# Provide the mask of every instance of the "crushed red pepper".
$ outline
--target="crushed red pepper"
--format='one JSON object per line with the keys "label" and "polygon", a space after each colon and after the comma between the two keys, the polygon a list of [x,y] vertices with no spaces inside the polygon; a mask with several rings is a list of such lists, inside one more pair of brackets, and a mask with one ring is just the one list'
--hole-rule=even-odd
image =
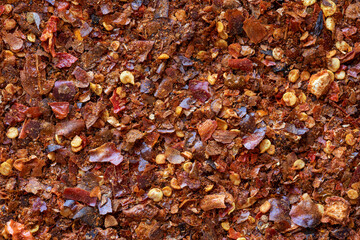
{"label": "crushed red pepper", "polygon": [[0,239],[234,239],[240,240],[261,239],[360,239],[359,201],[360,181],[360,109],[359,65],[360,41],[360,3],[355,1],[313,0],[209,0],[205,1],[165,0],[73,0],[41,0],[23,1],[5,0],[0,3],[0,131],[0,233]]}

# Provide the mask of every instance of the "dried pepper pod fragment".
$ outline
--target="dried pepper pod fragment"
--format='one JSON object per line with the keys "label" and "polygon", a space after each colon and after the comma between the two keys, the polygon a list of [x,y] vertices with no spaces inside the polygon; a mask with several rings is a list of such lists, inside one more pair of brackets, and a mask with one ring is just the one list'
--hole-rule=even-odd
{"label": "dried pepper pod fragment", "polygon": [[59,119],[63,119],[66,118],[69,112],[69,103],[67,102],[52,102],[54,103],[49,103],[49,106],[53,109],[51,110],[55,113],[55,117]]}
{"label": "dried pepper pod fragment", "polygon": [[17,240],[23,239],[24,240],[32,240],[36,239],[34,238],[29,230],[26,230],[24,225],[20,223],[11,220],[7,222],[5,226],[5,232],[11,235],[12,235],[12,239]]}
{"label": "dried pepper pod fragment", "polygon": [[56,56],[55,47],[55,39],[54,34],[57,30],[57,25],[59,21],[59,18],[55,16],[51,16],[47,23],[46,27],[41,36],[40,39],[42,43],[42,45],[46,52],[49,52],[54,57]]}
{"label": "dried pepper pod fragment", "polygon": [[93,207],[96,206],[97,199],[96,197],[92,197],[90,196],[90,192],[80,188],[75,187],[77,188],[65,188],[64,193],[63,191],[63,196],[65,199],[69,199],[85,203],[86,204]]}
{"label": "dried pepper pod fragment", "polygon": [[24,67],[24,70],[20,72],[20,77],[21,83],[25,91],[31,96],[37,96],[46,94],[50,92],[54,84],[55,80],[46,78],[46,65],[41,59],[41,57],[36,54],[27,54],[25,58],[26,59]]}
{"label": "dried pepper pod fragment", "polygon": [[197,127],[198,131],[198,132],[202,141],[204,141],[204,142],[211,138],[212,134],[213,134],[217,127],[217,122],[214,120],[209,119],[204,122],[198,125],[200,126]]}
{"label": "dried pepper pod fragment", "polygon": [[347,201],[343,198],[336,196],[332,196],[334,197],[330,197],[326,198],[325,202],[326,202],[324,215],[322,219],[321,218],[321,222],[325,223],[336,224],[341,224],[346,225],[349,220],[350,209],[350,205],[348,201]]}
{"label": "dried pepper pod fragment", "polygon": [[327,70],[323,70],[311,76],[309,81],[308,90],[318,98],[320,97],[327,92],[331,84],[334,80],[334,75],[331,71]]}
{"label": "dried pepper pod fragment", "polygon": [[95,149],[90,150],[89,153],[89,161],[92,162],[109,162],[115,165],[119,165],[123,160],[123,156],[121,155],[121,151],[119,151],[116,147],[114,143],[107,143]]}
{"label": "dried pepper pod fragment", "polygon": [[80,120],[72,120],[56,124],[56,134],[60,136],[70,137],[80,133],[85,127],[85,123],[83,120],[79,119]]}
{"label": "dried pepper pod fragment", "polygon": [[301,201],[296,205],[292,206],[290,213],[290,216],[292,220],[296,225],[307,228],[313,228],[320,224],[322,216],[322,214],[321,210],[323,211],[319,205],[313,202],[308,194],[304,194]]}
{"label": "dried pepper pod fragment", "polygon": [[71,67],[73,63],[74,63],[79,59],[74,56],[68,53],[64,52],[60,53],[56,53],[55,60],[56,62],[55,67],[60,68],[67,68]]}
{"label": "dried pepper pod fragment", "polygon": [[202,200],[200,202],[200,208],[205,211],[214,210],[212,209],[226,208],[225,201],[225,195],[223,194],[214,194],[212,195],[208,195],[204,196]]}
{"label": "dried pepper pod fragment", "polygon": [[246,58],[242,58],[244,59],[229,59],[228,64],[230,68],[234,69],[238,69],[246,72],[250,72],[253,71],[253,65],[252,61]]}
{"label": "dried pepper pod fragment", "polygon": [[249,18],[244,21],[244,23],[243,28],[246,34],[252,42],[256,44],[259,43],[266,37],[268,33],[266,29],[262,23],[258,20],[251,18]]}
{"label": "dried pepper pod fragment", "polygon": [[253,132],[255,133],[250,134],[250,135],[243,138],[243,144],[245,148],[250,150],[253,149],[264,139],[266,131],[266,127],[264,128],[257,129]]}

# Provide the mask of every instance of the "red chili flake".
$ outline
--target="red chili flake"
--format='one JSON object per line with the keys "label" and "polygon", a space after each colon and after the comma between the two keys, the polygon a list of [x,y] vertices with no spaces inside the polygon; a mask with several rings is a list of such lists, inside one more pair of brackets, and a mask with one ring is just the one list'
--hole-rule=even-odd
{"label": "red chili flake", "polygon": [[341,29],[342,33],[347,37],[349,37],[353,35],[357,32],[357,28],[353,26],[351,26]]}
{"label": "red chili flake", "polygon": [[42,45],[45,51],[51,53],[51,54],[54,58],[56,56],[55,49],[55,41],[54,34],[57,30],[57,23],[59,22],[59,18],[55,16],[51,16],[47,23],[46,27],[41,36],[40,39],[42,41]]}
{"label": "red chili flake", "polygon": [[24,225],[20,223],[11,220],[7,222],[5,226],[5,232],[6,232],[13,236],[12,237],[13,240],[21,240],[19,239],[28,240],[34,240],[34,238],[31,233],[30,231],[26,230]]}
{"label": "red chili flake", "polygon": [[26,116],[30,118],[37,118],[41,116],[42,115],[42,111],[41,111],[40,107],[30,107],[26,112]]}
{"label": "red chili flake", "polygon": [[353,60],[351,59],[355,59],[353,58],[360,53],[360,43],[355,43],[355,46],[352,51],[348,53],[344,56],[340,57],[341,63],[343,63]]}
{"label": "red chili flake", "polygon": [[243,144],[245,148],[249,150],[253,149],[264,139],[266,131],[266,126],[265,128],[261,128],[256,130],[250,135],[244,138],[243,139]]}
{"label": "red chili flake", "polygon": [[114,108],[113,112],[116,114],[124,110],[125,110],[126,99],[121,99],[119,95],[114,90],[112,97],[111,96],[110,100],[113,105],[113,109]]}
{"label": "red chili flake", "polygon": [[32,139],[36,140],[39,136],[41,124],[39,120],[32,120],[27,119],[24,123],[21,130],[19,135],[19,139],[23,139],[27,137],[28,136]]}
{"label": "red chili flake", "polygon": [[276,62],[265,59],[264,58],[261,62],[267,67],[274,66],[276,66]]}
{"label": "red chili flake", "polygon": [[110,162],[115,165],[119,165],[123,160],[123,156],[121,155],[121,151],[117,149],[114,143],[106,143],[99,147],[91,150],[89,152],[89,157],[90,155],[89,161],[92,162]]}
{"label": "red chili flake", "polygon": [[249,18],[245,20],[243,28],[250,40],[256,44],[257,43],[261,42],[266,35],[267,35],[267,31],[265,27],[257,20],[253,18]]}
{"label": "red chili flake", "polygon": [[74,56],[68,53],[64,52],[60,53],[56,53],[57,63],[55,66],[55,67],[59,68],[72,67],[70,66],[78,60],[79,59]]}
{"label": "red chili flake", "polygon": [[68,2],[59,2],[57,8],[58,11],[63,11],[69,9],[70,5]]}
{"label": "red chili flake", "polygon": [[217,122],[214,120],[209,119],[202,123],[197,127],[201,140],[204,142],[211,138],[212,135],[215,130],[216,130],[217,126]]}
{"label": "red chili flake", "polygon": [[91,78],[87,72],[78,66],[77,65],[72,73],[72,75],[74,75],[77,81],[75,81],[75,85],[80,88],[86,88],[88,87],[91,80]]}
{"label": "red chili flake", "polygon": [[335,102],[338,102],[339,101],[339,97],[340,89],[337,82],[332,82],[331,87],[330,85],[329,99]]}
{"label": "red chili flake", "polygon": [[49,105],[54,113],[55,113],[55,117],[59,119],[63,119],[66,118],[69,112],[69,103],[67,102],[52,102],[54,103],[49,103]]}
{"label": "red chili flake", "polygon": [[244,71],[249,72],[253,71],[253,62],[250,60],[246,58],[242,58],[244,59],[229,59],[228,62],[229,67],[233,69],[238,69]]}
{"label": "red chili flake", "polygon": [[63,197],[66,199],[74,200],[77,201],[82,202],[90,206],[95,207],[96,205],[97,198],[95,197],[90,197],[90,192],[80,188],[74,187],[76,188],[66,188],[63,193]]}
{"label": "red chili flake", "polygon": [[204,81],[202,81],[192,80],[189,84],[189,89],[192,93],[195,98],[202,102],[204,102],[208,100],[211,96],[211,93],[209,87],[209,83]]}
{"label": "red chili flake", "polygon": [[228,237],[232,239],[238,239],[244,236],[239,232],[236,231],[232,228],[230,228],[228,232]]}
{"label": "red chili flake", "polygon": [[0,17],[5,10],[5,6],[4,5],[0,5]]}
{"label": "red chili flake", "polygon": [[6,113],[4,119],[4,124],[9,125],[13,125],[17,123],[18,122],[23,122],[25,119],[27,110],[29,109],[28,107],[22,104],[16,103],[14,104],[13,104],[9,111],[9,112]]}
{"label": "red chili flake", "polygon": [[230,44],[228,47],[228,51],[231,56],[235,58],[238,58],[240,54],[241,48],[242,48],[240,44],[238,43],[232,43],[234,44]]}
{"label": "red chili flake", "polygon": [[229,9],[231,10],[227,10],[225,14],[225,17],[229,24],[229,32],[234,34],[235,35],[239,34],[241,33],[243,29],[243,25],[244,17],[241,11],[236,9]]}

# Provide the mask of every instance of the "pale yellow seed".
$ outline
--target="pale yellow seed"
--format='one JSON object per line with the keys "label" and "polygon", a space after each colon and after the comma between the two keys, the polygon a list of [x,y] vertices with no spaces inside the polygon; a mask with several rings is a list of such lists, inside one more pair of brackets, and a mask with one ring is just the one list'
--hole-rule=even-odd
{"label": "pale yellow seed", "polygon": [[96,95],[100,96],[102,94],[102,90],[103,90],[100,84],[96,84],[90,83],[90,88]]}
{"label": "pale yellow seed", "polygon": [[336,79],[341,80],[345,79],[346,75],[346,73],[343,69],[342,71],[338,72],[337,71],[334,75]]}
{"label": "pale yellow seed", "polygon": [[233,185],[237,186],[240,185],[241,182],[240,175],[236,173],[231,173],[229,177],[231,181],[233,184]]}
{"label": "pale yellow seed", "polygon": [[76,153],[82,150],[82,145],[78,146],[80,147],[71,147],[72,152]]}
{"label": "pale yellow seed", "polygon": [[217,22],[216,25],[217,32],[219,33],[223,32],[224,28],[224,26],[222,22]]}
{"label": "pale yellow seed", "polygon": [[283,96],[282,98],[284,102],[287,106],[294,106],[296,104],[297,100],[297,99],[296,95],[292,92],[286,92]]}
{"label": "pale yellow seed", "polygon": [[337,58],[332,58],[327,61],[328,69],[333,72],[336,72],[340,67],[340,60]]}
{"label": "pale yellow seed", "polygon": [[166,162],[166,156],[163,154],[158,154],[155,159],[155,162],[158,164],[165,164]]}
{"label": "pale yellow seed", "polygon": [[269,149],[268,148],[267,152],[269,155],[274,155],[275,153],[275,145],[271,145]]}
{"label": "pale yellow seed", "polygon": [[134,85],[135,81],[134,80],[134,76],[131,72],[127,71],[123,71],[120,75],[120,79],[123,84],[127,84],[129,83],[133,85]]}
{"label": "pale yellow seed", "polygon": [[331,16],[336,13],[337,8],[335,3],[331,0],[326,0],[326,6],[322,1],[321,5],[321,8],[325,17]]}
{"label": "pale yellow seed", "polygon": [[103,22],[103,27],[108,31],[112,31],[114,28],[112,25],[108,24],[105,22]]}
{"label": "pale yellow seed", "polygon": [[304,32],[300,38],[301,42],[302,41],[306,40],[309,35],[309,32],[307,31],[305,32]]}
{"label": "pale yellow seed", "polygon": [[153,188],[149,190],[148,194],[147,194],[149,198],[156,202],[157,202],[161,201],[163,197],[163,193],[161,189],[159,188]]}
{"label": "pale yellow seed", "polygon": [[186,15],[186,11],[182,9],[180,9],[175,12],[175,16],[178,21],[185,21],[187,17]]}
{"label": "pale yellow seed", "polygon": [[118,127],[121,126],[120,122],[114,117],[113,116],[109,116],[107,119],[107,122],[114,127]]}
{"label": "pale yellow seed", "polygon": [[228,43],[223,39],[219,39],[219,40],[215,42],[215,46],[221,49],[226,49],[228,47]]}
{"label": "pale yellow seed", "polygon": [[158,60],[166,60],[170,58],[168,54],[165,53],[161,54],[158,58]]}
{"label": "pale yellow seed", "polygon": [[32,234],[36,233],[39,229],[39,225],[36,225],[34,226],[29,230]]}
{"label": "pale yellow seed", "polygon": [[339,42],[341,41],[337,41],[335,44],[336,48],[344,54],[347,52],[353,51],[352,50],[352,48],[347,42],[343,41]]}
{"label": "pale yellow seed", "polygon": [[325,25],[327,29],[333,32],[335,29],[335,21],[333,17],[328,17],[325,21]]}
{"label": "pale yellow seed", "polygon": [[193,163],[191,162],[187,162],[183,164],[183,168],[185,172],[190,173],[190,172],[192,168]]}
{"label": "pale yellow seed", "polygon": [[266,213],[270,210],[271,206],[271,203],[269,201],[265,201],[260,207],[260,212],[265,213]]}
{"label": "pale yellow seed", "polygon": [[210,85],[214,85],[215,84],[218,77],[218,74],[209,74],[207,78],[207,82],[208,81]]}
{"label": "pale yellow seed", "polygon": [[28,41],[34,43],[36,40],[36,35],[32,33],[29,33],[27,36]]}
{"label": "pale yellow seed", "polygon": [[163,188],[162,189],[163,194],[167,197],[170,197],[172,194],[172,188],[168,186],[166,186]]}
{"label": "pale yellow seed", "polygon": [[254,217],[250,216],[249,215],[247,220],[250,221],[248,222],[252,224],[256,222],[254,221],[256,221]]}
{"label": "pale yellow seed", "polygon": [[6,135],[9,139],[15,139],[19,134],[19,132],[17,128],[15,127],[10,127],[7,132]]}
{"label": "pale yellow seed", "polygon": [[310,6],[316,3],[316,0],[302,0],[303,5],[307,7],[308,6]]}
{"label": "pale yellow seed", "polygon": [[82,142],[82,138],[76,135],[72,140],[71,143],[71,147],[77,148],[77,147],[81,146]]}
{"label": "pale yellow seed", "polygon": [[308,115],[306,113],[302,112],[301,112],[298,117],[299,120],[302,121],[306,121],[308,119]]}
{"label": "pale yellow seed", "polygon": [[207,192],[211,191],[213,189],[214,185],[212,184],[208,184],[210,185],[205,186],[204,191]]}
{"label": "pale yellow seed", "polygon": [[0,173],[5,176],[9,176],[11,174],[12,170],[12,165],[7,161],[5,162],[3,162],[0,166]]}
{"label": "pale yellow seed", "polygon": [[246,240],[246,238],[244,237],[240,237],[240,238],[235,239],[237,240]]}
{"label": "pale yellow seed", "polygon": [[352,133],[350,133],[346,135],[345,140],[347,144],[351,146],[355,145],[356,141],[356,140]]}
{"label": "pale yellow seed", "polygon": [[178,116],[180,116],[182,112],[183,108],[181,106],[177,106],[175,110],[175,114]]}
{"label": "pale yellow seed", "polygon": [[299,79],[300,75],[300,71],[298,69],[294,69],[290,71],[288,77],[289,81],[293,83],[294,83]]}
{"label": "pale yellow seed", "polygon": [[228,221],[224,222],[222,222],[221,225],[224,230],[227,231],[230,229],[230,225]]}
{"label": "pale yellow seed", "polygon": [[180,138],[182,138],[186,135],[185,134],[183,131],[179,130],[177,131],[176,132],[176,136]]}
{"label": "pale yellow seed", "polygon": [[300,75],[301,82],[302,81],[306,81],[310,79],[310,73],[307,71],[302,71]]}
{"label": "pale yellow seed", "polygon": [[181,188],[179,184],[177,179],[176,178],[172,178],[170,182],[170,185],[173,189],[180,190]]}
{"label": "pale yellow seed", "polygon": [[274,59],[279,60],[281,60],[283,58],[284,54],[284,52],[281,48],[277,47],[273,49],[272,54],[274,58]]}
{"label": "pale yellow seed", "polygon": [[51,152],[47,154],[48,159],[52,161],[54,161],[56,158],[55,152]]}
{"label": "pale yellow seed", "polygon": [[306,93],[301,92],[298,97],[299,103],[305,103],[307,98],[305,94]]}
{"label": "pale yellow seed", "polygon": [[354,200],[358,198],[359,196],[358,191],[354,190],[355,189],[351,189],[347,191],[347,194],[350,199]]}
{"label": "pale yellow seed", "polygon": [[301,159],[296,160],[293,164],[293,168],[296,170],[300,170],[304,168],[305,166],[305,162]]}
{"label": "pale yellow seed", "polygon": [[269,139],[265,139],[260,143],[259,147],[260,149],[260,153],[264,153],[264,152],[268,151],[271,146],[271,141]]}
{"label": "pale yellow seed", "polygon": [[218,34],[220,38],[225,40],[228,39],[228,34],[224,31],[219,33]]}
{"label": "pale yellow seed", "polygon": [[61,136],[57,134],[55,134],[55,141],[59,144],[63,143],[62,142],[62,136]]}
{"label": "pale yellow seed", "polygon": [[182,156],[188,159],[192,159],[193,155],[192,153],[188,151],[185,151],[181,153]]}
{"label": "pale yellow seed", "polygon": [[118,41],[112,41],[112,42],[110,46],[112,51],[117,51],[118,50],[120,46],[120,42]]}

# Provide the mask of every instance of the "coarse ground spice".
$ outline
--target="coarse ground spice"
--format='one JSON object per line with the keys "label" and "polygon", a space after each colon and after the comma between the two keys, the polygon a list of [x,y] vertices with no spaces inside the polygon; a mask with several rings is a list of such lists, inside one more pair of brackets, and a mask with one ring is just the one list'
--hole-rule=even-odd
{"label": "coarse ground spice", "polygon": [[360,3],[353,0],[112,0],[2,0],[0,4],[0,153],[0,239],[63,239],[202,239],[206,240],[231,239],[239,240],[262,239],[360,239],[360,214],[359,199],[360,181],[359,132],[360,118],[359,56],[360,50]]}

